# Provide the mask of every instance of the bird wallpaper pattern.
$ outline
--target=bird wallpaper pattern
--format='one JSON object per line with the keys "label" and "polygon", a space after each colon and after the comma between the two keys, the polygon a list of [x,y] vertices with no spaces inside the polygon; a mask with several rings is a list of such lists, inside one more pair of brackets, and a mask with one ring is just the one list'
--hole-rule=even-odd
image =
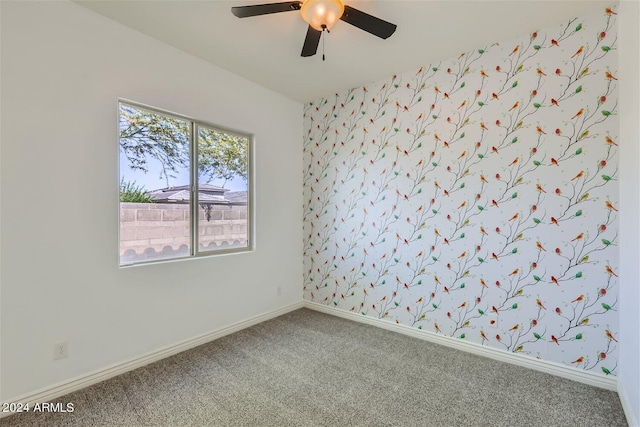
{"label": "bird wallpaper pattern", "polygon": [[306,300],[439,334],[606,375],[616,375],[618,338],[618,129],[616,8],[608,8],[596,14],[570,20],[554,28],[535,31],[517,39],[470,50],[455,57],[305,104],[304,116],[304,296]]}

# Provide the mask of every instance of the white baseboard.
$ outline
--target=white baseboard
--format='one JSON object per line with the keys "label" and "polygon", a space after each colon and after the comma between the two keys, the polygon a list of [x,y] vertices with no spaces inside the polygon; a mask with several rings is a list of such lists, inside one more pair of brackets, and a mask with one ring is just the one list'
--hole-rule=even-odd
{"label": "white baseboard", "polygon": [[[38,402],[46,402],[97,383],[146,365],[217,339],[230,334],[304,307],[304,303],[301,301],[270,312],[261,314],[208,333],[188,339],[173,345],[167,346],[138,357],[68,380],[35,391],[30,393],[7,400],[7,402],[16,402],[27,403],[31,406]],[[0,412],[0,419],[11,414]]]}
{"label": "white baseboard", "polygon": [[638,427],[639,425],[632,408],[631,403],[625,390],[622,382],[618,380],[618,385],[617,390],[627,421],[630,427]]}
{"label": "white baseboard", "polygon": [[506,351],[447,336],[437,334],[430,331],[421,330],[404,325],[398,324],[385,320],[354,313],[312,302],[304,301],[304,307],[332,315],[374,326],[438,344],[508,363],[525,367],[590,385],[614,391],[618,390],[618,381],[616,377],[607,377],[591,372],[580,370],[557,363],[538,359],[523,355],[511,353]]}

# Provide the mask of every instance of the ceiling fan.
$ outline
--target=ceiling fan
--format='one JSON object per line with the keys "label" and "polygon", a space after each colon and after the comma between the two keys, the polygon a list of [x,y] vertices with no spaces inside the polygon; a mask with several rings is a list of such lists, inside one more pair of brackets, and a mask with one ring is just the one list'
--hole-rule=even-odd
{"label": "ceiling fan", "polygon": [[316,54],[322,33],[330,30],[339,19],[378,37],[386,39],[394,33],[397,27],[396,25],[373,16],[344,4],[341,0],[303,0],[264,4],[232,7],[232,12],[236,17],[241,18],[299,10],[303,18],[309,25],[301,54],[302,57],[308,57]]}

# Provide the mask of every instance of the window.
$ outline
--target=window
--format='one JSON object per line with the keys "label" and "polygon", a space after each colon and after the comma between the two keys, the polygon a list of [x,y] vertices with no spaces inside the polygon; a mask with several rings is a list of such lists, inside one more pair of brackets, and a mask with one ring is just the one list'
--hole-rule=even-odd
{"label": "window", "polygon": [[121,266],[154,261],[244,251],[251,249],[250,178],[251,136],[223,129],[174,114],[128,102],[120,101],[119,106],[119,209],[119,257]]}

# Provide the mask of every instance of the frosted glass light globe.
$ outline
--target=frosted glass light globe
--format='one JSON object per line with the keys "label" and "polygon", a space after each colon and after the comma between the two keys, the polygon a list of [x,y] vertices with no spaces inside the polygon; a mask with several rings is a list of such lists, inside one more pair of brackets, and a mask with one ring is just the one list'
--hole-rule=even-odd
{"label": "frosted glass light globe", "polygon": [[344,12],[344,4],[339,0],[305,0],[301,7],[301,13],[302,17],[310,26],[316,30],[321,31],[324,29],[331,29],[340,18]]}

